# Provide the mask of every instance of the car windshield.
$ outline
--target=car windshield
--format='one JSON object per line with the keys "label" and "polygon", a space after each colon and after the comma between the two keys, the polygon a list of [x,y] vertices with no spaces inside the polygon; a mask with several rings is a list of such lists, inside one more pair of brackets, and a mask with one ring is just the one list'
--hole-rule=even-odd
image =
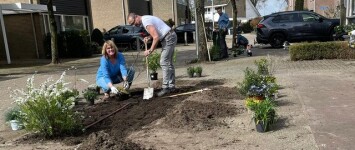
{"label": "car windshield", "polygon": [[175,29],[177,30],[183,30],[184,28],[184,26],[180,26]]}
{"label": "car windshield", "polygon": [[110,30],[109,29],[109,34],[117,34],[122,27],[120,26],[118,26],[114,28]]}

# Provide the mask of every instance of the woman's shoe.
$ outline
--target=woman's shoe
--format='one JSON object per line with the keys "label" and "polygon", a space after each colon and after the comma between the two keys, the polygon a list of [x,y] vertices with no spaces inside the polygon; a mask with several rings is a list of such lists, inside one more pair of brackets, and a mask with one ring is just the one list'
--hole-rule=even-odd
{"label": "woman's shoe", "polygon": [[109,99],[110,97],[111,96],[107,93],[104,93],[104,96],[102,100],[105,101]]}

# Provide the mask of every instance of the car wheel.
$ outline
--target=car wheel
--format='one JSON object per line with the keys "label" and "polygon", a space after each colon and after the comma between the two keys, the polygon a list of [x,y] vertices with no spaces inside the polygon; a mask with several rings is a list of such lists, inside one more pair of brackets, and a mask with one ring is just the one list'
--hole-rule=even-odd
{"label": "car wheel", "polygon": [[272,35],[270,41],[270,45],[275,48],[280,48],[282,47],[284,42],[285,42],[285,36],[281,33],[276,33]]}
{"label": "car wheel", "polygon": [[333,28],[330,32],[329,39],[329,41],[334,41],[335,40],[333,36],[335,33],[334,29]]}
{"label": "car wheel", "polygon": [[[137,44],[136,40],[133,40],[131,43],[131,49],[133,50],[137,50]],[[144,47],[144,42],[140,40],[139,39],[138,46],[139,46],[139,50],[143,49]]]}

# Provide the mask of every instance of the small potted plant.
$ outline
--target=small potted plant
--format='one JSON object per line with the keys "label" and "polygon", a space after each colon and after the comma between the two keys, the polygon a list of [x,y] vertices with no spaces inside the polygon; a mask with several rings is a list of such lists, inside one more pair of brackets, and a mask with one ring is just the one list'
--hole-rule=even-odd
{"label": "small potted plant", "polygon": [[20,120],[20,111],[18,107],[14,107],[10,109],[5,113],[5,121],[10,123],[12,130],[18,130],[22,129],[22,124]]}
{"label": "small potted plant", "polygon": [[254,114],[253,119],[255,123],[256,127],[256,130],[259,132],[266,132],[270,130],[270,126],[275,123],[276,117],[276,112],[274,108],[275,107],[273,102],[272,101],[267,99],[268,100],[261,101],[260,103],[256,103],[254,107],[253,108]]}
{"label": "small potted plant", "polygon": [[232,51],[233,57],[237,57],[237,49],[238,48],[234,47],[230,49]]}
{"label": "small potted plant", "polygon": [[74,97],[74,101],[75,105],[77,105],[79,100],[78,96],[79,98],[79,91],[76,89],[71,89],[73,90],[68,90],[63,93],[62,96],[64,99],[69,99],[70,97]]}
{"label": "small potted plant", "polygon": [[247,93],[247,96],[250,98],[254,98],[258,100],[264,100],[265,98],[265,93],[267,89],[267,86],[264,84],[263,84],[259,86],[253,85],[251,86]]}
{"label": "small potted plant", "polygon": [[152,53],[152,54],[148,56],[148,67],[151,72],[150,74],[151,80],[155,80],[159,79],[157,77],[158,73],[156,72],[157,70],[160,66],[160,54],[156,52]]}
{"label": "small potted plant", "polygon": [[248,112],[253,111],[254,111],[256,107],[258,104],[258,103],[262,102],[260,100],[253,98],[246,98],[245,100],[245,104],[248,110]]}
{"label": "small potted plant", "polygon": [[83,96],[86,100],[88,103],[88,105],[94,105],[94,102],[98,94],[96,90],[93,90],[89,88],[83,91]]}
{"label": "small potted plant", "polygon": [[188,77],[192,78],[194,75],[195,70],[193,66],[191,66],[187,68],[187,71]]}
{"label": "small potted plant", "polygon": [[201,66],[198,66],[194,68],[194,72],[197,77],[201,77],[202,71],[203,70]]}
{"label": "small potted plant", "polygon": [[89,89],[97,92],[99,96],[101,88],[97,85],[96,84],[92,84],[88,86]]}

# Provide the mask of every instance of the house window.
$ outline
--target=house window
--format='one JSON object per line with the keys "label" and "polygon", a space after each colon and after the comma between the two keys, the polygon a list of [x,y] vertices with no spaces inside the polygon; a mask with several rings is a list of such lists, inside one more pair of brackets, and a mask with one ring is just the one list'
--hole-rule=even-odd
{"label": "house window", "polygon": [[85,21],[83,17],[84,16],[64,16],[63,25],[65,31],[72,30],[85,30],[86,27],[84,21]]}
{"label": "house window", "polygon": [[210,13],[211,9],[212,8],[206,8],[205,13],[206,14],[210,14],[211,12]]}
{"label": "house window", "polygon": [[[55,15],[58,31],[62,31],[77,30],[81,31],[82,30],[89,30],[89,26],[88,17],[86,16],[77,16],[59,15]],[[47,33],[49,33],[49,18],[48,14],[43,14],[44,26],[46,34]]]}

